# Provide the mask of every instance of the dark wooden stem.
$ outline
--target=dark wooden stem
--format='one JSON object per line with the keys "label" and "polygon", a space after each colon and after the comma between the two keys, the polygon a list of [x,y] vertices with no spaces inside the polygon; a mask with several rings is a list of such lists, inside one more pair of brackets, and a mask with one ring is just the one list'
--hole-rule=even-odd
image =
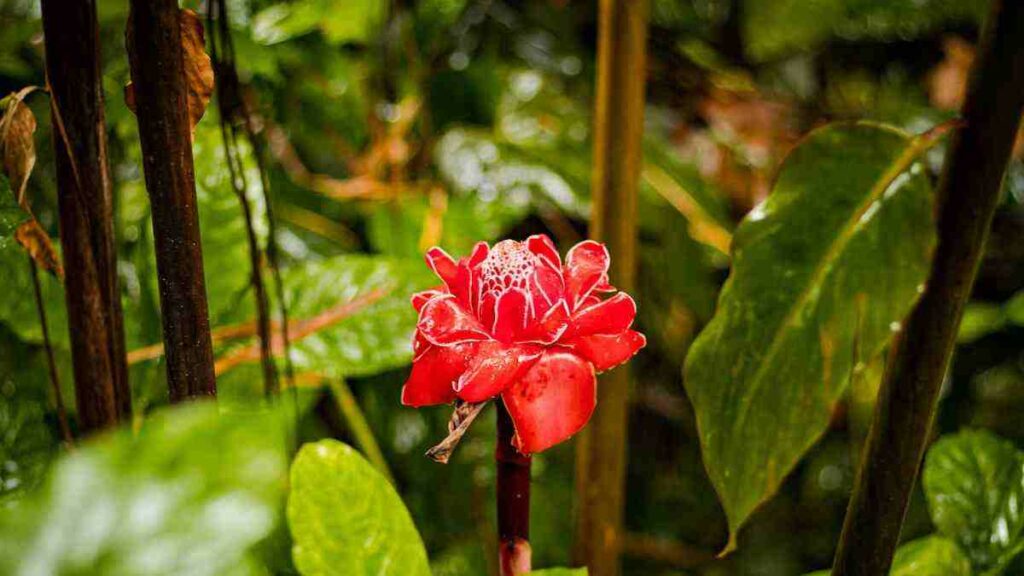
{"label": "dark wooden stem", "polygon": [[496,400],[497,416],[497,443],[495,456],[497,468],[497,506],[499,549],[499,576],[511,576],[531,572],[531,550],[529,542],[530,482],[530,470],[531,458],[518,452],[512,443],[515,432],[511,418],[501,400]]}
{"label": "dark wooden stem", "polygon": [[38,267],[33,259],[29,256],[28,261],[33,283],[34,295],[41,327],[44,349],[46,354],[48,373],[62,437],[67,446],[70,447],[74,445],[74,439],[69,425],[65,406],[49,331],[47,316],[42,294],[39,276]]}
{"label": "dark wooden stem", "polygon": [[88,432],[112,426],[131,417],[131,404],[113,229],[111,183],[109,178],[96,6],[94,1],[66,2],[43,0],[42,11],[45,40],[47,77],[51,98],[57,178],[60,230],[65,272],[65,291],[80,430]]}
{"label": "dark wooden stem", "polygon": [[[593,205],[590,226],[591,237],[606,244],[613,257],[610,275],[613,285],[629,291],[634,283],[636,258],[636,206],[642,155],[642,138],[644,115],[648,2],[644,0],[601,0],[599,18],[597,97],[595,117],[595,139],[592,183]],[[616,576],[619,570],[626,460],[626,446],[629,387],[629,369],[619,368],[601,378],[596,411],[577,442],[576,485],[577,509],[574,562],[589,567],[591,576]]]}
{"label": "dark wooden stem", "polygon": [[172,403],[190,398],[216,395],[216,390],[196,198],[193,162],[180,29],[180,15],[177,0],[132,0],[127,44],[134,89],[146,184],[151,202],[169,390]]}
{"label": "dark wooden stem", "polygon": [[833,576],[881,576],[888,573],[912,491],[933,425],[941,384],[948,369],[964,304],[968,300],[1000,193],[1000,188],[1024,106],[1024,3],[1017,0],[994,0],[972,73],[962,115],[966,126],[953,137],[938,186],[939,242],[927,288],[890,355],[854,492],[849,506],[833,570]]}
{"label": "dark wooden stem", "polygon": [[229,176],[231,180],[232,188],[239,202],[247,234],[248,250],[250,258],[250,283],[253,289],[255,303],[257,332],[265,396],[270,397],[276,395],[279,390],[276,366],[272,354],[271,322],[267,290],[263,279],[261,250],[255,230],[251,205],[247,195],[248,189],[248,180],[245,175],[245,168],[238,146],[238,126],[241,122],[242,109],[239,94],[239,84],[233,58],[233,52],[227,20],[227,13],[223,1],[210,2],[207,22],[210,40],[210,53],[217,83],[217,99],[221,132]]}

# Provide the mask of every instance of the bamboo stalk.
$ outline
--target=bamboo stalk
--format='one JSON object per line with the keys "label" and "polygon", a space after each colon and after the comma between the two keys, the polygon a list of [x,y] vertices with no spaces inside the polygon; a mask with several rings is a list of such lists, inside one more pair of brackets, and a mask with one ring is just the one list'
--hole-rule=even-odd
{"label": "bamboo stalk", "polygon": [[952,138],[937,191],[939,242],[928,285],[890,355],[854,491],[849,506],[833,570],[833,576],[880,576],[888,573],[935,416],[940,389],[953,353],[959,322],[977,272],[1024,105],[1024,3],[1014,0],[993,0],[962,113],[966,126]]}
{"label": "bamboo stalk", "polygon": [[269,299],[262,272],[262,253],[255,230],[252,209],[247,193],[249,188],[244,165],[238,146],[238,125],[244,121],[242,117],[244,112],[234,60],[234,51],[227,20],[228,16],[224,0],[209,3],[207,23],[210,41],[210,54],[215,73],[217,99],[222,141],[233,190],[239,202],[246,230],[250,263],[250,283],[253,289],[256,313],[262,375],[264,382],[264,393],[268,398],[279,393],[278,375],[271,349],[271,319]]}
{"label": "bamboo stalk", "polygon": [[128,51],[134,89],[146,184],[151,205],[167,366],[168,384],[172,403],[190,398],[216,395],[216,390],[195,188],[194,172],[187,104],[187,88],[183,66],[179,8],[176,0],[132,0]]}
{"label": "bamboo stalk", "polygon": [[108,169],[106,133],[96,8],[94,0],[75,2],[44,0],[41,7],[45,38],[47,79],[50,92],[54,134],[60,228],[65,272],[65,288],[77,406],[80,428],[86,432],[109,427],[131,419],[131,403],[114,243],[111,185]]}
{"label": "bamboo stalk", "polygon": [[[601,0],[599,18],[597,92],[592,190],[593,204],[590,228],[591,237],[606,244],[613,256],[610,281],[622,290],[630,290],[634,285],[636,258],[636,203],[642,160],[642,140],[644,107],[648,2],[644,0]],[[591,576],[613,576],[619,574],[626,459],[626,442],[630,375],[627,368],[621,367],[600,378],[596,411],[577,441],[575,563],[589,567]]]}
{"label": "bamboo stalk", "polygon": [[529,573],[531,569],[531,548],[529,542],[530,472],[531,458],[522,454],[513,446],[512,442],[515,432],[511,418],[502,401],[494,400],[497,411],[497,442],[495,455],[497,468],[497,509],[499,544],[499,576],[511,576]]}

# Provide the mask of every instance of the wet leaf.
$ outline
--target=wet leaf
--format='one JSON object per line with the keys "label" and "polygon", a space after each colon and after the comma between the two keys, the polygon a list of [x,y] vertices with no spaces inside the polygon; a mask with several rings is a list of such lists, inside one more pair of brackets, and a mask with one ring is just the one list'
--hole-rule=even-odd
{"label": "wet leaf", "polygon": [[942,438],[930,449],[926,459],[922,480],[933,522],[942,534],[958,543],[967,554],[977,573],[1000,574],[1024,548],[1024,455],[1011,444],[984,430],[963,432]]}
{"label": "wet leaf", "polygon": [[0,157],[3,169],[8,178],[17,200],[22,204],[28,179],[35,164],[36,158],[33,135],[36,129],[36,120],[31,110],[22,101],[25,96],[35,88],[31,87],[12,94],[0,101],[3,105],[0,120]]}
{"label": "wet leaf", "polygon": [[403,366],[412,359],[412,337],[417,316],[408,302],[412,293],[435,285],[436,279],[420,260],[401,260],[376,256],[346,255],[315,262],[308,262],[285,271],[284,282],[292,318],[315,318],[330,310],[365,297],[375,291],[383,291],[383,295],[339,322],[294,342],[292,356],[296,369],[301,372],[309,371],[333,377],[364,376]]}
{"label": "wet leaf", "polygon": [[[215,79],[211,60],[205,49],[204,27],[200,18],[193,10],[182,9],[180,19],[180,29],[185,79],[187,90],[189,125],[192,133],[203,116],[214,91]],[[135,111],[136,101],[133,83],[125,85],[125,102],[129,109]],[[129,34],[134,33],[129,29]]]}
{"label": "wet leaf", "polygon": [[49,236],[36,219],[33,218],[19,226],[15,232],[15,239],[25,250],[40,268],[62,279],[64,272],[60,258]]}
{"label": "wet leaf", "polygon": [[846,390],[852,374],[866,366],[890,340],[922,290],[935,242],[930,182],[916,160],[932,139],[913,139],[893,129],[867,124],[842,124],[817,130],[789,155],[780,170],[771,196],[748,215],[734,234],[732,250],[733,267],[719,299],[715,316],[692,346],[686,360],[685,383],[696,412],[705,466],[728,516],[733,547],[736,533],[756,507],[772,496],[791,469],[826,430],[833,408]]}
{"label": "wet leaf", "polygon": [[244,575],[265,573],[252,550],[280,524],[287,469],[284,419],[277,413],[221,413],[211,402],[166,409],[148,417],[138,433],[123,428],[92,441],[56,463],[45,488],[0,518],[0,572],[7,574],[95,575],[136,574]]}
{"label": "wet leaf", "polygon": [[293,556],[296,567],[303,576],[335,575],[358,576],[428,576],[430,571],[423,543],[402,500],[388,481],[351,447],[334,440],[324,440],[302,447],[291,468],[291,492],[288,499],[288,521],[294,541]]}

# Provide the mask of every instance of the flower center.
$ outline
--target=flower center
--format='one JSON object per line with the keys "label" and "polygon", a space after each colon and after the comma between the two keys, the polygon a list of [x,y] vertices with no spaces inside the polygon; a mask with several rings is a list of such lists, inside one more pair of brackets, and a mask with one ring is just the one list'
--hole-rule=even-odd
{"label": "flower center", "polygon": [[511,288],[519,288],[528,291],[530,282],[535,274],[536,257],[523,243],[512,240],[504,240],[495,245],[480,265],[483,295],[489,293],[498,296]]}

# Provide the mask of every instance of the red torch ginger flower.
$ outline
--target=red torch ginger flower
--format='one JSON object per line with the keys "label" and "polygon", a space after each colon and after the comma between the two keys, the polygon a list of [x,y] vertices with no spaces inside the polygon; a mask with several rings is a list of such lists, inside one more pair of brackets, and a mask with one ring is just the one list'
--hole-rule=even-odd
{"label": "red torch ginger flower", "polygon": [[500,395],[515,425],[514,447],[525,454],[541,451],[567,439],[586,425],[596,405],[596,374],[629,360],[646,342],[644,335],[630,329],[637,310],[632,297],[608,285],[609,255],[604,245],[590,240],[579,243],[568,252],[564,265],[552,241],[545,235],[534,235],[523,242],[504,240],[491,247],[479,242],[469,256],[456,261],[440,248],[433,248],[426,253],[426,262],[443,282],[443,286],[413,295],[412,304],[419,314],[412,372],[403,388],[402,402],[410,407],[449,403],[457,398],[476,404]]}

